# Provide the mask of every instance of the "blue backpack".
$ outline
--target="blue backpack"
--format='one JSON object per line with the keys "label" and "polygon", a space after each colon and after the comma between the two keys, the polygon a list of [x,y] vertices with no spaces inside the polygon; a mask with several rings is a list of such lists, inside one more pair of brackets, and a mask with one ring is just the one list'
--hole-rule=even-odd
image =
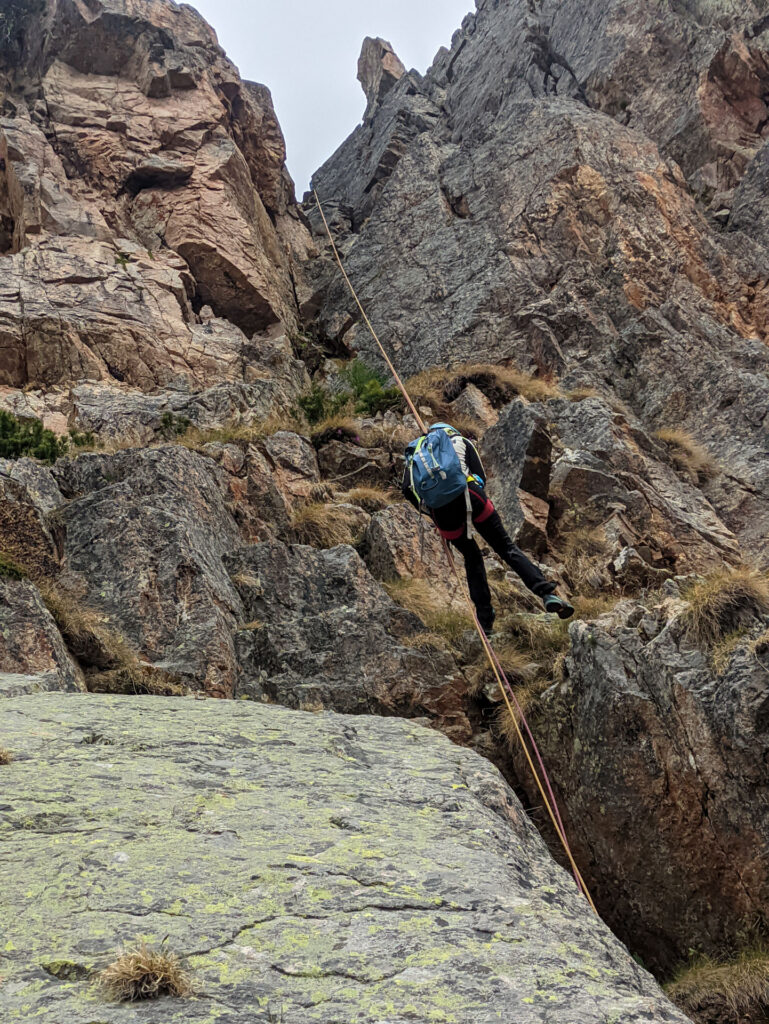
{"label": "blue backpack", "polygon": [[431,426],[427,434],[411,442],[406,449],[405,457],[409,467],[411,488],[416,498],[430,508],[438,508],[447,504],[467,490],[467,481],[451,439],[459,433],[447,424],[438,423]]}

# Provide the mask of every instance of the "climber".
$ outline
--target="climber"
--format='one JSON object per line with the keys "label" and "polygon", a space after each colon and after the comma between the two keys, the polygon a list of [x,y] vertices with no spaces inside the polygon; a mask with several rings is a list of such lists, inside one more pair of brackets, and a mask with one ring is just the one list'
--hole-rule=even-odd
{"label": "climber", "polygon": [[541,598],[546,611],[565,619],[573,615],[574,609],[568,602],[555,595],[556,584],[547,581],[540,571],[512,541],[485,490],[485,472],[474,444],[447,423],[436,423],[429,427],[428,432],[411,442],[406,448],[402,490],[404,495],[418,511],[427,510],[441,535],[463,554],[469,591],[481,626],[489,636],[495,619],[482,553],[472,535],[473,526],[495,552],[522,580],[529,590]]}

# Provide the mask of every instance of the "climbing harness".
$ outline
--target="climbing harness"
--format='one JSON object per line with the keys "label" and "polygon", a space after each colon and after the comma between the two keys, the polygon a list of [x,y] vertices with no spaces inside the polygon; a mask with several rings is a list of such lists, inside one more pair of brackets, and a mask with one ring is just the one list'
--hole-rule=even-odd
{"label": "climbing harness", "polygon": [[[486,656],[494,674],[514,727],[515,732],[552,824],[558,836],[572,870],[578,888],[583,894],[596,914],[597,910],[571,851],[550,780],[538,747],[519,702],[488,637],[480,624],[475,607],[467,591],[462,585],[455,561],[446,539],[442,538],[444,549],[450,569],[467,603]],[[422,434],[428,434],[427,428],[368,317],[346,272],[333,238],[317,192],[313,190],[316,203],[337,263],[362,317],[406,402]],[[466,488],[469,530],[471,526],[472,514],[468,488]],[[529,741],[533,757],[524,738],[524,731]]]}

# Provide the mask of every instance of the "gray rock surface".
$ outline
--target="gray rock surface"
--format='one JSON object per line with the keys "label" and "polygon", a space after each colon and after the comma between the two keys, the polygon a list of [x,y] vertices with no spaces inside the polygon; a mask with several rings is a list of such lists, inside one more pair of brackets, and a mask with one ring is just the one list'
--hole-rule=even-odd
{"label": "gray rock surface", "polygon": [[[373,113],[313,177],[361,300],[404,373],[455,363],[513,360],[525,369],[611,390],[637,413],[648,429],[681,425],[729,469],[729,483],[712,497],[727,526],[758,557],[767,559],[769,355],[766,344],[768,251],[758,239],[711,227],[692,191],[695,174],[713,181],[711,192],[734,189],[767,131],[766,104],[769,58],[758,5],[727,2],[666,5],[599,0],[587,14],[577,1],[487,3],[470,15],[424,78],[409,72],[393,86]],[[328,334],[374,361],[378,355],[332,262],[315,260],[308,267],[322,296],[320,320]],[[542,87],[542,57],[546,50],[556,77]],[[321,243],[317,214],[306,205]]]}
{"label": "gray rock surface", "polygon": [[[519,1024],[687,1023],[590,909],[552,859],[509,788],[489,762],[412,723],[300,713],[250,704],[141,698],[45,696],[5,702],[3,742],[16,754],[13,764],[0,768],[4,782],[0,826],[6,858],[0,868],[7,917],[0,956],[2,1017],[9,1024],[34,1019],[44,1024],[151,1024],[244,1024],[279,1019],[287,1024],[431,1021],[435,1024],[490,1024],[514,1019]],[[182,955],[196,982],[195,998],[123,1006],[105,1001],[94,985],[94,973],[138,937]]]}
{"label": "gray rock surface", "polygon": [[490,475],[489,492],[512,529],[519,530],[526,526],[522,505],[528,494],[547,505],[547,532],[552,543],[567,539],[574,528],[605,527],[620,516],[625,525],[625,545],[634,542],[648,550],[652,568],[674,568],[680,573],[739,559],[738,542],[697,487],[677,474],[666,462],[663,447],[648,436],[634,416],[611,409],[603,399],[593,397],[577,402],[558,399],[545,403],[529,403],[517,398],[502,412],[496,425],[484,435],[482,451]]}
{"label": "gray rock surface", "polygon": [[607,921],[655,968],[669,971],[693,947],[717,954],[764,912],[769,895],[766,852],[769,829],[769,647],[750,645],[769,623],[755,621],[716,673],[707,654],[686,640],[682,602],[671,598],[648,608],[629,600],[595,622],[575,622],[570,629],[572,643],[566,666],[567,680],[547,691],[537,712],[536,735],[559,795],[568,833],[594,896]]}
{"label": "gray rock surface", "polygon": [[231,632],[242,614],[239,598],[224,568],[222,558],[241,542],[238,527],[225,501],[225,488],[214,461],[180,446],[170,445],[153,449],[129,449],[114,455],[90,454],[58,462],[52,471],[67,501],[57,516],[62,533],[63,567],[70,587],[83,590],[86,602],[107,616],[111,624],[153,665],[183,678],[189,685],[223,696],[231,695],[237,671]]}
{"label": "gray rock surface", "polygon": [[272,541],[241,549],[225,561],[243,603],[245,627],[235,637],[242,672],[236,695],[271,700],[290,707],[327,708],[346,713],[425,716],[454,740],[465,743],[472,735],[464,704],[468,686],[450,655],[434,650],[427,652],[406,645],[408,638],[426,629],[417,617],[395,604],[372,576],[355,550],[345,544],[324,551]]}
{"label": "gray rock surface", "polygon": [[79,691],[84,689],[82,674],[69,654],[55,622],[43,602],[36,588],[28,582],[0,578],[0,698],[45,691]]}

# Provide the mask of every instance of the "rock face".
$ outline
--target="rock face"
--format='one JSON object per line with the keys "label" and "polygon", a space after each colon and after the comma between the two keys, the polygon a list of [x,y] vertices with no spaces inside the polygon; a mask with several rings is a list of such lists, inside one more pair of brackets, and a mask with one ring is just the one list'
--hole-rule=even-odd
{"label": "rock face", "polygon": [[[5,905],[11,909],[1,952],[3,1020],[113,1024],[130,1018],[201,1024],[214,1018],[236,1024],[278,1016],[289,1023],[421,1019],[482,1024],[500,1021],[604,1024],[609,1020],[682,1024],[686,1021],[577,894],[574,885],[554,863],[511,791],[487,761],[414,724],[396,721],[312,715],[239,703],[197,703],[149,698],[48,697],[11,699],[4,707],[4,739],[16,760],[4,768],[3,844],[20,869],[4,878]],[[92,974],[138,937],[182,955],[197,981],[196,997],[126,1008],[103,999]]]}
{"label": "rock face", "polygon": [[[765,850],[769,837],[769,783],[765,769],[769,748],[769,647],[751,643],[769,624],[756,621],[717,673],[705,653],[686,640],[681,601],[671,598],[649,609],[630,600],[596,622],[573,624],[566,682],[546,691],[537,716],[537,736],[567,813],[567,828],[593,881],[592,892],[607,919],[653,967],[670,970],[688,944],[715,953],[736,940],[748,922],[762,917],[769,895]],[[649,836],[653,836],[654,856],[649,856]]]}
{"label": "rock face", "polygon": [[84,689],[82,676],[66,648],[54,620],[45,607],[35,587],[25,581],[0,580],[0,698],[51,690],[78,691]]}
{"label": "rock face", "polygon": [[289,548],[277,541],[243,549],[226,561],[251,624],[236,637],[243,675],[237,693],[294,707],[329,708],[344,712],[426,716],[457,742],[468,741],[472,732],[463,707],[468,685],[449,656],[436,651],[425,652],[405,645],[407,640],[424,629],[419,619],[390,600],[352,547],[341,545],[323,552],[304,546]]}
{"label": "rock face", "polygon": [[[769,385],[767,251],[755,208],[763,164],[758,156],[739,185],[767,130],[768,27],[757,5],[721,3],[627,5],[619,0],[599,0],[586,15],[582,3],[484,0],[425,75],[405,74],[314,177],[361,300],[406,373],[463,361],[513,360],[525,369],[613,392],[651,429],[682,425],[729,469],[729,484],[714,499],[718,513],[749,550],[765,560],[769,518],[767,465]],[[374,360],[376,353],[331,262],[316,262],[309,270],[327,284],[320,316],[327,333]],[[734,232],[722,232],[736,185]],[[720,220],[712,220],[701,198],[709,192]]]}
{"label": "rock face", "polygon": [[566,542],[574,529],[601,528],[617,550],[633,546],[644,551],[647,563],[654,569],[674,569],[680,573],[739,559],[738,540],[725,526],[699,488],[677,475],[665,460],[664,447],[647,435],[634,416],[613,410],[601,398],[593,397],[577,402],[559,399],[544,403],[512,402],[483,438],[483,456],[491,476],[489,490],[507,522],[534,548]]}
{"label": "rock face", "polygon": [[[34,3],[18,3],[8,16],[16,19],[0,53],[0,94],[4,101],[0,129],[0,258],[4,269],[0,291],[0,383],[16,389],[32,384],[65,386],[80,380],[123,382],[147,391],[159,386],[184,385],[198,391],[218,380],[252,384],[262,342],[276,325],[296,329],[298,313],[293,253],[306,254],[310,237],[296,210],[292,183],[285,169],[285,146],[266,88],[242,81],[217,44],[213,31],[192,8],[167,2],[51,0],[42,16]],[[206,306],[216,319],[200,319]],[[80,422],[70,409],[69,423]]]}

